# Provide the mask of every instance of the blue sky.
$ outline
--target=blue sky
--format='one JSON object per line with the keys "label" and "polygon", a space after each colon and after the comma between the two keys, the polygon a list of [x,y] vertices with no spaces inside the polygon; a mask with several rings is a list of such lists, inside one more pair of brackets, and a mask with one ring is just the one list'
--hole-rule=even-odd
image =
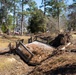
{"label": "blue sky", "polygon": [[[41,4],[42,0],[35,0],[33,1],[37,1],[36,2],[38,6],[38,8]],[[68,4],[72,4],[72,0],[68,0],[67,2]]]}
{"label": "blue sky", "polygon": [[[37,3],[38,9],[41,4],[42,0],[33,0]],[[73,3],[72,0],[67,0],[67,4],[72,4]],[[43,6],[41,9],[44,10]]]}
{"label": "blue sky", "polygon": [[[38,9],[41,4],[42,0],[33,0],[37,3]],[[72,0],[67,0],[67,4],[72,4]],[[44,10],[43,6],[41,9]]]}
{"label": "blue sky", "polygon": [[38,9],[41,4],[42,0],[33,0],[37,3],[38,7]]}
{"label": "blue sky", "polygon": [[38,7],[41,5],[42,0],[34,0],[37,4],[38,8],[42,9],[44,12],[44,8],[42,7],[43,8]]}

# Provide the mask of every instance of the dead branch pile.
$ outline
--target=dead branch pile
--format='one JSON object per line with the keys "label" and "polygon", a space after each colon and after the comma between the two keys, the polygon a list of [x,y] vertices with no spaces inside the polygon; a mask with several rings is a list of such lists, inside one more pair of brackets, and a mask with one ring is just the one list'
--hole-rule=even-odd
{"label": "dead branch pile", "polygon": [[[29,62],[29,63],[34,64],[39,64],[46,59],[50,57],[52,53],[52,52],[56,49],[45,44],[35,41],[36,42],[33,42],[29,44],[26,45],[27,47],[34,55],[30,61]],[[30,55],[24,50],[23,49],[23,53],[28,56]]]}

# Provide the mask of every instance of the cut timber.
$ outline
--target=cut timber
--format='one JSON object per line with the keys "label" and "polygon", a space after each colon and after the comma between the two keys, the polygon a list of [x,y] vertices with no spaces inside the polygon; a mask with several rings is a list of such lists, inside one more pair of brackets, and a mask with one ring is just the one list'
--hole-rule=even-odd
{"label": "cut timber", "polygon": [[53,47],[43,43],[35,41],[31,43],[25,45],[20,41],[17,43],[16,52],[27,64],[32,65],[37,65],[41,63],[50,57],[51,57],[52,54],[55,49],[54,47],[53,49]]}
{"label": "cut timber", "polygon": [[25,49],[26,50],[33,56],[34,54],[24,45],[21,41],[20,43]]}
{"label": "cut timber", "polygon": [[[29,61],[35,55],[20,41],[16,43],[16,52],[24,61],[28,63]],[[28,53],[26,54],[26,53]],[[29,54],[27,55],[27,54]]]}

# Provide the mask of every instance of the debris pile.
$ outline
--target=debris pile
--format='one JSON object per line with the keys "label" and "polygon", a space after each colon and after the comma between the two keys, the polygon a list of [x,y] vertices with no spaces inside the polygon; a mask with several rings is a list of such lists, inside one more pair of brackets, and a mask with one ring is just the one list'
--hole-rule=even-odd
{"label": "debris pile", "polygon": [[55,39],[50,42],[49,41],[49,45],[50,45],[57,48],[58,46],[65,45],[70,42],[71,42],[71,38],[70,40],[71,36],[67,33],[65,34],[60,34],[56,37],[55,38]]}
{"label": "debris pile", "polygon": [[[15,47],[17,48],[13,48],[11,47],[13,51],[10,52],[12,53],[14,52],[15,54],[21,56],[19,57],[23,57],[21,58],[26,61],[23,62],[25,62],[25,66],[24,65],[24,63],[21,64],[22,65],[22,69],[24,69],[24,72],[22,71],[24,75],[76,75],[76,44],[74,44],[71,42],[70,35],[65,33],[66,34],[60,34],[54,38],[50,43],[49,41],[49,45],[47,44],[42,43],[38,41],[35,41],[27,44],[23,44],[23,42],[19,41],[21,42],[16,42],[16,46]],[[17,73],[14,75],[22,75],[22,73],[19,74],[18,72],[14,72]],[[20,63],[21,61],[22,63],[22,60],[18,59]],[[30,55],[32,55],[31,59],[30,56]],[[11,72],[13,71],[11,71],[10,74],[12,74]],[[26,67],[25,67],[26,65],[28,66]],[[29,60],[27,59],[30,58]],[[17,60],[16,63],[18,62]]]}
{"label": "debris pile", "polygon": [[36,65],[34,64],[39,64],[43,61],[49,58],[49,56],[50,58],[52,53],[55,49],[55,48],[51,46],[49,46],[45,44],[35,41],[36,42],[33,42],[29,44],[25,45],[28,47],[26,48],[30,48],[29,49],[34,55],[30,61],[29,60],[30,63]]}
{"label": "debris pile", "polygon": [[63,54],[55,56],[52,57],[48,59],[41,63],[41,65],[34,67],[36,68],[32,71],[33,72],[28,75],[75,75],[76,73],[76,57],[75,59],[76,55],[76,54],[72,53],[63,53]]}

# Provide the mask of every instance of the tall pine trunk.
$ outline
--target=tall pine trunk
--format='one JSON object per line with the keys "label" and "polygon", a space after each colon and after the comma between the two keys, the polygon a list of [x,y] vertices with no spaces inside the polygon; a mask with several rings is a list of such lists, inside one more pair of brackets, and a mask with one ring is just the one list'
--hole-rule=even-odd
{"label": "tall pine trunk", "polygon": [[44,0],[44,16],[46,12],[46,0]]}
{"label": "tall pine trunk", "polygon": [[[60,33],[60,13],[59,8],[61,7],[56,8],[58,9],[58,30]],[[59,1],[58,0],[58,2],[59,2]]]}
{"label": "tall pine trunk", "polygon": [[22,1],[22,13],[21,24],[21,35],[23,35],[23,0]]}
{"label": "tall pine trunk", "polygon": [[[58,29],[60,32],[60,16],[58,12]],[[58,11],[59,13],[59,8]]]}
{"label": "tall pine trunk", "polygon": [[16,9],[15,4],[15,0],[14,1],[14,5],[13,9],[14,7],[13,18],[13,33],[14,33],[15,21],[16,23],[15,19],[16,21],[15,16],[16,18],[15,11]]}

